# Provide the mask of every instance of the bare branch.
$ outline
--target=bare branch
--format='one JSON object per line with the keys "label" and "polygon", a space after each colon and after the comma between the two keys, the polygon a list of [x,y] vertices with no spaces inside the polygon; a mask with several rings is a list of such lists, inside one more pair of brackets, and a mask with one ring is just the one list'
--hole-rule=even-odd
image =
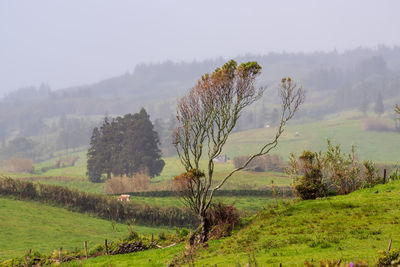
{"label": "bare branch", "polygon": [[[282,112],[278,129],[273,140],[262,147],[259,152],[251,156],[244,165],[231,171],[221,182],[210,191],[213,182],[214,164],[213,160],[221,154],[222,150],[242,113],[245,108],[260,99],[266,87],[255,87],[256,79],[260,73],[261,67],[255,62],[244,63],[239,65],[233,60],[227,63],[221,68],[216,69],[212,74],[205,74],[191,90],[188,94],[179,100],[177,110],[178,126],[174,133],[174,144],[181,161],[186,170],[185,174],[175,177],[177,191],[187,206],[198,214],[200,218],[204,219],[214,194],[235,172],[243,169],[256,157],[266,154],[278,144],[278,140],[284,131],[284,126],[294,115],[304,100],[304,92],[302,88],[297,86],[290,78],[283,78],[279,90],[282,106]],[[199,170],[199,163],[205,151],[208,155],[207,170],[205,174]]]}
{"label": "bare branch", "polygon": [[211,191],[207,205],[208,206],[210,205],[215,191],[222,187],[225,182],[235,173],[246,168],[249,163],[255,158],[267,154],[271,150],[277,146],[279,138],[284,131],[284,127],[287,121],[291,119],[300,106],[304,101],[305,97],[305,93],[302,87],[297,87],[297,84],[293,82],[290,78],[283,78],[279,90],[281,100],[282,104],[282,110],[281,115],[280,124],[277,130],[274,140],[266,144],[261,148],[259,152],[250,156],[248,160],[240,167],[234,169]]}

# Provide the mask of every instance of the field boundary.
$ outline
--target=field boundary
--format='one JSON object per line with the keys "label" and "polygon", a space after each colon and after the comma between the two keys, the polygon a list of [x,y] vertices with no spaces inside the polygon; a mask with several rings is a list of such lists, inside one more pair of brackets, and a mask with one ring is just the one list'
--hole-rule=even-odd
{"label": "field boundary", "polygon": [[169,207],[161,207],[122,201],[118,201],[117,199],[110,196],[88,193],[75,190],[60,186],[35,183],[17,180],[10,178],[0,178],[0,195],[5,196],[11,196],[20,200],[37,201],[44,203],[62,207],[74,211],[84,213],[89,213],[100,218],[122,222],[131,222],[135,219],[135,223],[148,226],[167,226],[171,227],[178,226],[193,226],[198,224],[197,218],[187,208]]}
{"label": "field boundary", "polygon": [[[245,196],[257,196],[272,197],[276,196],[283,197],[281,196],[292,198],[290,197],[294,197],[294,192],[292,187],[288,186],[278,186],[274,187],[269,187],[265,189],[261,190],[249,190],[245,189],[233,190],[219,190],[215,191],[214,196],[229,196],[233,197],[238,196],[238,197]],[[157,191],[153,191],[131,192],[126,192],[123,194],[130,194],[131,196],[142,197],[172,197],[177,196],[174,191],[162,190]]]}

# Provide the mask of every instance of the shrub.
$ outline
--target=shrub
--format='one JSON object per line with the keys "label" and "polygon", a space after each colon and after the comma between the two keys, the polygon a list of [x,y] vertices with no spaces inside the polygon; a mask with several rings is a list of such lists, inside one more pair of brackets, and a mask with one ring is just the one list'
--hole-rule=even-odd
{"label": "shrub", "polygon": [[226,205],[221,203],[217,203],[212,205],[208,211],[206,219],[212,227],[211,231],[211,235],[217,238],[228,236],[230,235],[235,226],[239,221],[239,215],[237,210],[234,206]]}
{"label": "shrub", "polygon": [[360,165],[357,160],[355,152],[355,148],[356,147],[352,146],[351,153],[347,155],[341,152],[341,149],[339,145],[334,145],[327,139],[328,148],[326,153],[324,153],[324,170],[326,174],[328,184],[336,193],[341,194],[347,194],[352,192],[358,189],[362,188],[363,184],[362,178],[360,175],[361,170]]}
{"label": "shrub", "polygon": [[114,177],[106,181],[104,191],[108,194],[118,194],[130,192],[134,192],[134,185],[133,178],[125,177]]}
{"label": "shrub", "polygon": [[[286,165],[282,158],[281,157],[277,155],[272,155],[266,154],[255,158],[247,165],[246,170],[257,171],[261,172],[268,171],[274,171],[283,172],[285,169]],[[238,156],[233,159],[233,162],[235,166],[235,168],[237,168],[243,165],[249,158],[249,156]]]}
{"label": "shrub", "polygon": [[391,266],[398,266],[399,263],[400,265],[400,260],[399,255],[400,257],[400,252],[398,249],[394,249],[390,251],[378,251],[379,255],[376,262],[378,267]]}
{"label": "shrub", "polygon": [[54,168],[62,168],[72,166],[74,166],[77,161],[79,158],[79,156],[74,156],[76,157],[69,157],[61,158],[55,161]]}
{"label": "shrub", "polygon": [[287,174],[293,179],[293,186],[298,195],[303,199],[313,199],[328,194],[347,194],[364,187],[371,187],[383,181],[378,175],[378,170],[373,162],[369,161],[365,161],[361,165],[357,159],[354,146],[350,154],[343,154],[339,145],[333,145],[328,139],[328,148],[326,152],[314,153],[310,151],[304,151],[302,155],[297,159],[295,155],[291,154],[289,166],[286,170]]}
{"label": "shrub", "polygon": [[183,238],[187,237],[190,232],[188,229],[183,227],[184,228],[175,228],[176,234],[179,238]]}
{"label": "shrub", "polygon": [[[297,193],[301,199],[314,199],[318,197],[322,197],[326,195],[327,191],[326,185],[323,181],[322,168],[321,155],[310,151],[304,151],[300,157],[298,163],[295,159],[293,153],[291,157],[290,165],[291,170],[287,170],[289,174],[295,175],[294,180],[294,187]],[[299,177],[300,172],[302,175]]]}
{"label": "shrub", "polygon": [[386,132],[395,131],[395,129],[388,123],[379,118],[368,117],[368,118],[363,119],[363,127],[364,131],[371,131]]}
{"label": "shrub", "polygon": [[372,187],[376,185],[377,184],[382,183],[382,179],[378,176],[378,169],[377,169],[372,161],[364,161],[363,164],[363,173],[364,183],[364,187]]}
{"label": "shrub", "polygon": [[393,181],[396,180],[400,180],[400,172],[398,168],[397,168],[395,169],[394,169],[390,175],[390,179]]}
{"label": "shrub", "polygon": [[134,185],[134,190],[137,191],[144,191],[148,189],[150,184],[150,176],[143,172],[139,173],[138,173],[133,177]]}
{"label": "shrub", "polygon": [[32,173],[34,172],[34,168],[32,159],[24,158],[18,158],[14,157],[4,161],[2,165],[2,166],[5,171],[12,172],[23,172]]}
{"label": "shrub", "polygon": [[131,192],[135,192],[144,191],[148,189],[150,183],[150,179],[149,176],[143,173],[137,173],[133,178],[125,177],[114,177],[106,181],[105,185],[105,189],[104,189],[107,194],[118,194]]}

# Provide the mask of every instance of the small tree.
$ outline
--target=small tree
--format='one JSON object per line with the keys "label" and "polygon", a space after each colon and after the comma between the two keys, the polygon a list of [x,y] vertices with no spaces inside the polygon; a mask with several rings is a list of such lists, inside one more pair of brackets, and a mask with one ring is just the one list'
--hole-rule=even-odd
{"label": "small tree", "polygon": [[[395,110],[396,113],[400,115],[400,106],[396,105]],[[400,118],[399,117],[399,119],[400,119]]]}
{"label": "small tree", "polygon": [[[310,151],[304,151],[300,157],[298,162],[294,163],[294,154],[291,155],[291,166],[297,165],[298,169],[293,167],[292,172],[296,178],[294,182],[294,186],[295,190],[301,199],[314,199],[325,196],[327,192],[327,187],[323,180],[322,167],[323,161],[321,153],[314,153]],[[298,177],[298,171],[302,172],[302,176]],[[290,173],[290,170],[287,172]]]}
{"label": "small tree", "polygon": [[[177,152],[186,172],[175,178],[175,182],[185,204],[198,215],[201,222],[199,227],[200,233],[199,242],[203,243],[207,241],[210,224],[207,220],[207,213],[213,198],[215,191],[222,187],[227,180],[236,172],[243,169],[256,157],[266,154],[277,145],[279,138],[283,132],[286,122],[291,119],[304,100],[304,91],[289,78],[283,78],[279,90],[282,103],[282,111],[278,128],[274,139],[270,142],[265,144],[257,153],[252,155],[243,165],[233,170],[218,183],[214,183],[213,179],[214,169],[214,159],[219,156],[230,134],[234,128],[243,110],[261,97],[265,87],[256,88],[255,81],[261,70],[261,66],[256,62],[243,63],[238,66],[232,59],[221,68],[217,68],[212,74],[205,74],[191,90],[188,94],[179,100],[177,110],[178,125],[174,134],[174,142]],[[206,153],[207,165],[205,173],[200,170],[200,160]]]}

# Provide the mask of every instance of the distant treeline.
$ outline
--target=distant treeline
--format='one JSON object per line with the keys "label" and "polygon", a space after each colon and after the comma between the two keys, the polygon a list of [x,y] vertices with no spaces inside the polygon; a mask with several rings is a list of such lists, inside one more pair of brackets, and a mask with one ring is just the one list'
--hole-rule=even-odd
{"label": "distant treeline", "polygon": [[[239,190],[218,190],[214,192],[214,196],[242,197],[249,196],[271,197],[271,198],[275,196],[280,197],[294,197],[292,187],[286,186],[279,187],[269,187],[262,190],[249,190],[245,189]],[[177,195],[174,191],[145,191],[143,192],[134,192],[128,193],[132,196],[145,197],[172,197]]]}
{"label": "distant treeline", "polygon": [[[175,115],[176,99],[190,89],[203,74],[210,72],[228,60],[223,58],[199,62],[179,63],[167,62],[137,66],[134,71],[93,84],[57,90],[52,90],[46,83],[36,87],[21,88],[0,99],[0,160],[16,157],[30,158],[35,162],[46,160],[59,149],[69,150],[88,145],[91,132],[105,114],[119,115],[139,111],[143,106],[154,120],[155,128],[159,135],[164,156],[172,156],[175,152],[171,138],[176,122]],[[269,126],[274,127],[279,121],[279,103],[275,88],[283,76],[292,75],[307,91],[307,98],[312,104],[304,106],[295,117],[305,121],[322,119],[325,115],[351,109],[359,109],[364,113],[375,111],[379,115],[386,110],[393,114],[394,102],[399,96],[400,80],[400,47],[390,47],[380,46],[375,49],[359,48],[341,53],[335,51],[308,53],[271,53],[267,55],[245,55],[234,58],[237,62],[256,61],[263,67],[258,85],[268,85],[268,89],[262,98],[243,113],[234,130],[238,131]],[[378,109],[376,103],[382,103]]]}
{"label": "distant treeline", "polygon": [[61,186],[40,184],[8,178],[0,178],[0,195],[7,196],[12,196],[22,200],[33,200],[63,207],[73,211],[89,213],[101,218],[123,222],[127,222],[134,219],[137,224],[156,226],[167,226],[171,227],[176,226],[189,226],[198,224],[197,218],[187,209],[174,207],[158,207],[142,204],[123,202],[111,197],[72,190]]}

